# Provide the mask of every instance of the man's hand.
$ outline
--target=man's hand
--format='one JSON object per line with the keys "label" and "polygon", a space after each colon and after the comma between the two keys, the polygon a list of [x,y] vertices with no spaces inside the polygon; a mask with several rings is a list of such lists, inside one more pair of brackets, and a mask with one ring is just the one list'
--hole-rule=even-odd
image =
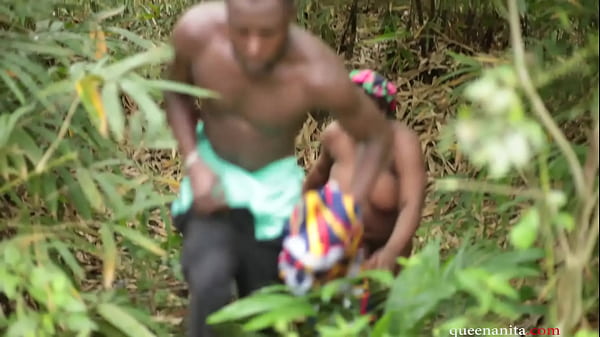
{"label": "man's hand", "polygon": [[394,273],[398,270],[399,265],[397,262],[398,255],[392,250],[384,246],[378,250],[374,252],[371,256],[365,263],[364,267],[369,270],[370,269],[388,270]]}
{"label": "man's hand", "polygon": [[200,214],[209,214],[221,210],[225,210],[229,207],[226,204],[223,194],[217,190],[219,186],[218,181],[218,177],[206,166],[200,163],[196,163],[191,166],[188,172],[194,197],[194,201],[193,206],[194,210]]}

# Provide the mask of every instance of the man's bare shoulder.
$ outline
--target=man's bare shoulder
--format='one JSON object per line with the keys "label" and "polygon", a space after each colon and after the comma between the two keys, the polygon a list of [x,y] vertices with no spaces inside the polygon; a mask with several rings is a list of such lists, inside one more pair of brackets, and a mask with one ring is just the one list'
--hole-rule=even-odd
{"label": "man's bare shoulder", "polygon": [[299,27],[294,27],[293,32],[296,43],[296,48],[299,52],[302,62],[302,66],[305,70],[304,82],[310,87],[317,91],[323,87],[328,87],[334,83],[339,79],[348,77],[342,58],[336,54],[334,50],[318,37],[307,31]]}
{"label": "man's bare shoulder", "polygon": [[225,23],[226,13],[224,3],[220,1],[207,1],[193,6],[186,11],[178,20],[173,29],[172,38],[176,48],[183,48],[187,49],[193,46],[199,48],[206,45],[219,29]]}

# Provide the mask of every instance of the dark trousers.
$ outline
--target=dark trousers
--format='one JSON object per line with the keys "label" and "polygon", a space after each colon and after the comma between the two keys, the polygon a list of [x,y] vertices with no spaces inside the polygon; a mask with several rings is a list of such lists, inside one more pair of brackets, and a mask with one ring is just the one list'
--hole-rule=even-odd
{"label": "dark trousers", "polygon": [[229,303],[232,297],[232,279],[236,282],[239,297],[244,297],[262,287],[278,282],[278,271],[277,258],[281,248],[281,240],[265,241],[256,241],[254,237],[254,223],[252,214],[247,209],[235,209],[201,217],[191,212],[174,218],[174,225],[183,235],[183,247],[181,261],[184,276],[189,287],[189,299],[187,337],[203,337],[216,336],[210,327],[205,322],[207,317]]}

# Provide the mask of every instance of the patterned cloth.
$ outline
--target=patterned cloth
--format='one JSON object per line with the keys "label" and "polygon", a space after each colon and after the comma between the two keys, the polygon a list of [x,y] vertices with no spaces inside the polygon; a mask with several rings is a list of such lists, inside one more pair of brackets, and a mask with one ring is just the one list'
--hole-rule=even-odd
{"label": "patterned cloth", "polygon": [[300,204],[297,205],[289,219],[285,222],[283,248],[279,258],[279,265],[280,275],[292,292],[299,295],[307,292],[312,288],[323,284],[328,281],[358,273],[361,260],[359,249],[362,242],[363,227],[359,220],[359,211],[351,196],[343,194],[335,182],[331,181],[320,189],[306,192]]}
{"label": "patterned cloth", "polygon": [[388,111],[385,112],[392,114],[395,114],[397,102],[395,96],[398,90],[395,85],[384,77],[373,70],[367,69],[359,70],[357,69],[350,72],[350,79],[364,90],[364,92],[373,98],[378,100],[382,100],[386,102]]}

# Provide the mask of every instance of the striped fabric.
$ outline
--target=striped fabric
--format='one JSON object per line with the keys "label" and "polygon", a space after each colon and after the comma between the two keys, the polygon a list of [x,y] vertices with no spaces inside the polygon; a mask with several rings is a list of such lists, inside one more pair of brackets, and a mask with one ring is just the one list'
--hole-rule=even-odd
{"label": "striped fabric", "polygon": [[304,195],[301,203],[295,208],[290,217],[285,223],[283,249],[279,257],[279,268],[281,277],[292,291],[297,294],[303,294],[312,288],[334,279],[347,276],[349,271],[358,271],[356,267],[361,264],[359,250],[362,241],[363,227],[359,220],[359,211],[351,196],[343,194],[335,182],[330,182],[321,189],[309,191]]}

